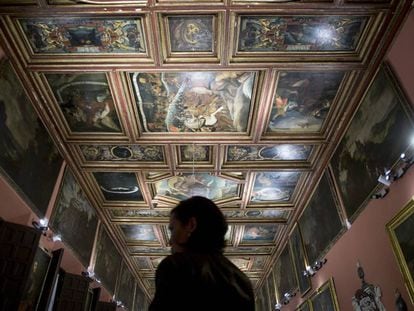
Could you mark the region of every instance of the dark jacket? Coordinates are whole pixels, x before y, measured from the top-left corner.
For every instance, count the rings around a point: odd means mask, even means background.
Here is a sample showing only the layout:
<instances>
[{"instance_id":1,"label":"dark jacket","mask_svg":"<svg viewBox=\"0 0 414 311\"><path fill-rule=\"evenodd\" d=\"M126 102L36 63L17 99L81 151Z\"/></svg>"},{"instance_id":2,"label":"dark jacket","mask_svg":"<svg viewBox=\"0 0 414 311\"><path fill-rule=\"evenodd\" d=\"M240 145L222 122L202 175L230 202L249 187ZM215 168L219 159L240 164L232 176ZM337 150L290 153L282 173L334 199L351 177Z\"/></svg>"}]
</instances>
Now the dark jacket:
<instances>
[{"instance_id":1,"label":"dark jacket","mask_svg":"<svg viewBox=\"0 0 414 311\"><path fill-rule=\"evenodd\" d=\"M176 253L165 258L160 264L156 273L156 291L155 296L149 308L149 311L177 310L182 311L219 311L223 310L251 311L255 311L254 297L253 290L249 279L231 262L223 254Z\"/></svg>"}]
</instances>

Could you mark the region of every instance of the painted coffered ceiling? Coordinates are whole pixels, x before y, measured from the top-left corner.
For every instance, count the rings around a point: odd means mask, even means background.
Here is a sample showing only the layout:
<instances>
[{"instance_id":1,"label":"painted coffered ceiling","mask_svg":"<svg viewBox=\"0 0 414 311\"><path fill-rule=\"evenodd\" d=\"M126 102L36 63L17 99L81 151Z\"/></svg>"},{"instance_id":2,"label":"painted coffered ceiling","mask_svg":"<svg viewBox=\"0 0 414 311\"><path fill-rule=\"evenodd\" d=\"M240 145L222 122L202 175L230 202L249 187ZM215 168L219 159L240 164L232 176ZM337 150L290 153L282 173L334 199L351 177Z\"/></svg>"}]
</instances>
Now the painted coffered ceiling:
<instances>
[{"instance_id":1,"label":"painted coffered ceiling","mask_svg":"<svg viewBox=\"0 0 414 311\"><path fill-rule=\"evenodd\" d=\"M269 1L229 0L193 1L158 0L142 1L0 0L0 30L5 49L46 127L116 247L147 294L153 294L155 270L161 259L169 253L167 224L169 211L178 201L194 195L202 195L213 199L222 209L230 224L225 254L259 286L285 245L287 238L328 164L332 154L409 8L409 2L396 0Z\"/></svg>"}]
</instances>

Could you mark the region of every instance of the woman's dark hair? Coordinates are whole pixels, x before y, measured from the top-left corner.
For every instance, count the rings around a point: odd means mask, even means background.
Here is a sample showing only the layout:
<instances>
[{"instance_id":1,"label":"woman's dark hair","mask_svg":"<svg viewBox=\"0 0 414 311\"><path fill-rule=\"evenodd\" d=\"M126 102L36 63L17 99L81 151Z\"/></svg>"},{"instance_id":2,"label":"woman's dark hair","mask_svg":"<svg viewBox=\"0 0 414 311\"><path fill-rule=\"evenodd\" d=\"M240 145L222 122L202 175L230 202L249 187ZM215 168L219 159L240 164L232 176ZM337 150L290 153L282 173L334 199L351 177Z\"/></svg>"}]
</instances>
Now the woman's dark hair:
<instances>
[{"instance_id":1,"label":"woman's dark hair","mask_svg":"<svg viewBox=\"0 0 414 311\"><path fill-rule=\"evenodd\" d=\"M199 196L195 196L180 202L176 207L171 210L171 215L184 224L187 224L193 216L196 220L197 226L189 238L186 244L187 249L200 252L222 252L225 245L225 237L228 227L226 220L222 212L212 200Z\"/></svg>"}]
</instances>

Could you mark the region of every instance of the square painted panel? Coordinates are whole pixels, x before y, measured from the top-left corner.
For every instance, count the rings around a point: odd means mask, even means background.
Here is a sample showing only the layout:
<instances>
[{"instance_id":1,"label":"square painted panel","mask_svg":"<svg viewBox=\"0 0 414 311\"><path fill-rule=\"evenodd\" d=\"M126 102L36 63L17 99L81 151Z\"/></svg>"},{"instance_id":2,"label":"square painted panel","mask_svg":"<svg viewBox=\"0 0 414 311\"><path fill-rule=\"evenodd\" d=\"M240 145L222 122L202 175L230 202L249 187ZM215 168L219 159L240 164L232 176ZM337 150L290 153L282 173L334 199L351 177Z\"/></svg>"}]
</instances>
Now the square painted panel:
<instances>
[{"instance_id":1,"label":"square painted panel","mask_svg":"<svg viewBox=\"0 0 414 311\"><path fill-rule=\"evenodd\" d=\"M103 195L105 200L112 201L143 201L142 193L138 184L137 179L135 173L119 172L94 172L93 174Z\"/></svg>"},{"instance_id":2,"label":"square painted panel","mask_svg":"<svg viewBox=\"0 0 414 311\"><path fill-rule=\"evenodd\" d=\"M146 132L171 132L175 133L186 132L202 133L215 132L223 133L236 132L246 132L248 128L248 121L252 106L254 84L257 73L249 71L218 71L212 72L207 71L197 72L130 73L134 89L137 109L142 128Z\"/></svg>"},{"instance_id":3,"label":"square painted panel","mask_svg":"<svg viewBox=\"0 0 414 311\"><path fill-rule=\"evenodd\" d=\"M298 72L280 72L278 76L277 86L273 101L269 124L267 131L270 132L287 131L298 132L316 132L320 131L331 108L344 76L344 72L337 71L333 72L328 71L322 72Z\"/></svg>"},{"instance_id":4,"label":"square painted panel","mask_svg":"<svg viewBox=\"0 0 414 311\"><path fill-rule=\"evenodd\" d=\"M152 145L148 146L144 145L105 145L90 144L86 145L80 145L80 149L82 154L86 161L125 162L164 162L164 156L163 147L158 145Z\"/></svg>"},{"instance_id":5,"label":"square painted panel","mask_svg":"<svg viewBox=\"0 0 414 311\"><path fill-rule=\"evenodd\" d=\"M232 145L227 147L226 158L226 162L251 161L304 161L308 160L312 150L314 146L308 145L280 144L278 145L256 145L252 146Z\"/></svg>"},{"instance_id":6,"label":"square painted panel","mask_svg":"<svg viewBox=\"0 0 414 311\"><path fill-rule=\"evenodd\" d=\"M362 35L368 20L368 16L280 16L275 15L271 16L241 16L239 19L237 52L277 52L281 51L285 52L330 51L355 51Z\"/></svg>"},{"instance_id":7,"label":"square painted panel","mask_svg":"<svg viewBox=\"0 0 414 311\"><path fill-rule=\"evenodd\" d=\"M245 226L244 231L242 239L242 243L272 243L279 228L279 225L275 224L249 224Z\"/></svg>"},{"instance_id":8,"label":"square painted panel","mask_svg":"<svg viewBox=\"0 0 414 311\"><path fill-rule=\"evenodd\" d=\"M263 256L256 256L258 257L254 257L253 263L251 269L252 270L263 270L266 262L267 257Z\"/></svg>"},{"instance_id":9,"label":"square painted panel","mask_svg":"<svg viewBox=\"0 0 414 311\"><path fill-rule=\"evenodd\" d=\"M211 158L211 146L197 145L180 145L179 148L179 153L181 162L187 162L192 163L193 161L196 162L210 162Z\"/></svg>"},{"instance_id":10,"label":"square painted panel","mask_svg":"<svg viewBox=\"0 0 414 311\"><path fill-rule=\"evenodd\" d=\"M277 203L290 202L291 200L299 179L302 173L298 172L288 171L281 171L277 172L261 172L256 174L256 177L254 182L252 195L251 198L251 202L257 203L260 202L272 202Z\"/></svg>"},{"instance_id":11,"label":"square painted panel","mask_svg":"<svg viewBox=\"0 0 414 311\"><path fill-rule=\"evenodd\" d=\"M102 73L90 73L86 74L47 74L46 77L55 96L57 104L68 124L72 132L79 132L120 133L122 130L106 75Z\"/></svg>"},{"instance_id":12,"label":"square painted panel","mask_svg":"<svg viewBox=\"0 0 414 311\"><path fill-rule=\"evenodd\" d=\"M138 17L134 19L110 18L83 18L69 17L70 18L24 19L19 19L19 22L27 38L34 53L39 54L113 54L136 53L146 53L146 49L142 26L142 19Z\"/></svg>"},{"instance_id":13,"label":"square painted panel","mask_svg":"<svg viewBox=\"0 0 414 311\"><path fill-rule=\"evenodd\" d=\"M220 200L240 197L239 196L239 183L219 177L211 175L207 173L197 173L193 174L186 174L182 176L175 176L155 183L156 195L159 195L172 198L176 200L182 200L198 195L206 197L212 200Z\"/></svg>"},{"instance_id":14,"label":"square painted panel","mask_svg":"<svg viewBox=\"0 0 414 311\"><path fill-rule=\"evenodd\" d=\"M128 241L141 241L154 242L158 242L158 239L154 231L153 225L143 224L129 224L127 225L120 225L120 227Z\"/></svg>"},{"instance_id":15,"label":"square painted panel","mask_svg":"<svg viewBox=\"0 0 414 311\"><path fill-rule=\"evenodd\" d=\"M137 264L139 270L151 270L151 265L148 261L148 257L135 257L135 260Z\"/></svg>"},{"instance_id":16,"label":"square painted panel","mask_svg":"<svg viewBox=\"0 0 414 311\"><path fill-rule=\"evenodd\" d=\"M214 48L214 36L215 38L214 30L214 15L198 15L190 16L187 15L183 16L167 16L167 21L171 52L213 52Z\"/></svg>"}]
</instances>

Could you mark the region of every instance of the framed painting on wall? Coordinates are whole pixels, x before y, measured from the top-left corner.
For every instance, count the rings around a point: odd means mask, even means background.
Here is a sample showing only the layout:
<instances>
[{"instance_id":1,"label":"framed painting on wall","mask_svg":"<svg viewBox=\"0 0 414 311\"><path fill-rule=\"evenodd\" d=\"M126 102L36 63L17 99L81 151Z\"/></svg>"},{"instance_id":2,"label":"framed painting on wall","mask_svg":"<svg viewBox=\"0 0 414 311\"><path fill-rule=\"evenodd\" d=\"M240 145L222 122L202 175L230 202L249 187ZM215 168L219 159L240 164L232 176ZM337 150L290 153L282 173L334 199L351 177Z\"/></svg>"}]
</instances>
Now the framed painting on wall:
<instances>
[{"instance_id":1,"label":"framed painting on wall","mask_svg":"<svg viewBox=\"0 0 414 311\"><path fill-rule=\"evenodd\" d=\"M120 300L127 310L132 310L133 306L135 290L136 283L134 278L125 263L122 264L121 272L118 279L118 287L116 296L118 300Z\"/></svg>"},{"instance_id":2,"label":"framed painting on wall","mask_svg":"<svg viewBox=\"0 0 414 311\"><path fill-rule=\"evenodd\" d=\"M414 221L414 201L412 198L401 211L387 224L387 228L391 241L394 253L397 259L398 265L402 274L403 274L405 284L409 293L411 301L414 305L414 237L413 233Z\"/></svg>"},{"instance_id":3,"label":"framed painting on wall","mask_svg":"<svg viewBox=\"0 0 414 311\"><path fill-rule=\"evenodd\" d=\"M37 248L33 261L32 267L29 276L19 307L19 310L37 310L39 301L42 294L44 284L49 267L50 262L51 258L45 251L40 248Z\"/></svg>"},{"instance_id":4,"label":"framed painting on wall","mask_svg":"<svg viewBox=\"0 0 414 311\"><path fill-rule=\"evenodd\" d=\"M39 118L19 79L10 62L6 60L0 60L0 168L0 172L5 176L9 183L13 185L26 202L39 217L44 217L63 161L49 134Z\"/></svg>"},{"instance_id":5,"label":"framed painting on wall","mask_svg":"<svg viewBox=\"0 0 414 311\"><path fill-rule=\"evenodd\" d=\"M349 220L353 221L365 205L378 184L379 175L384 173L384 168L389 168L393 166L403 152L409 147L413 130L412 112L388 65L384 64L380 68L368 89L351 123L332 157L331 165L339 193Z\"/></svg>"},{"instance_id":6,"label":"framed painting on wall","mask_svg":"<svg viewBox=\"0 0 414 311\"><path fill-rule=\"evenodd\" d=\"M308 276L304 275L303 271L305 271L306 265L305 251L304 250L303 243L299 226L297 224L294 230L293 230L289 240L290 252L292 257L292 261L294 265L295 272L296 278L298 284L299 290L302 296L306 294L311 288L311 282Z\"/></svg>"},{"instance_id":7,"label":"framed painting on wall","mask_svg":"<svg viewBox=\"0 0 414 311\"><path fill-rule=\"evenodd\" d=\"M295 291L298 286L296 280L295 271L291 257L291 252L287 243L282 252L273 267L273 272L276 289L277 295L280 301L283 298L285 293L290 293Z\"/></svg>"},{"instance_id":8,"label":"framed painting on wall","mask_svg":"<svg viewBox=\"0 0 414 311\"><path fill-rule=\"evenodd\" d=\"M339 307L336 295L333 279L331 278L319 288L316 291L309 299L312 309L316 311L324 310L335 311L339 311Z\"/></svg>"},{"instance_id":9,"label":"framed painting on wall","mask_svg":"<svg viewBox=\"0 0 414 311\"><path fill-rule=\"evenodd\" d=\"M345 228L341 222L337 207L334 199L332 190L329 184L327 172L322 177L316 189L306 207L298 222L301 230L304 245L309 263L311 265L318 260L322 260L322 258L333 244L340 234ZM324 230L317 230L323 226Z\"/></svg>"},{"instance_id":10,"label":"framed painting on wall","mask_svg":"<svg viewBox=\"0 0 414 311\"><path fill-rule=\"evenodd\" d=\"M117 278L120 272L121 260L122 260L115 246L103 227L102 225L100 235L97 242L96 249L96 260L94 269L96 274L110 294L114 294Z\"/></svg>"},{"instance_id":11,"label":"framed painting on wall","mask_svg":"<svg viewBox=\"0 0 414 311\"><path fill-rule=\"evenodd\" d=\"M82 264L87 267L89 264L91 254L95 238L98 223L98 219L96 213L79 184L76 180L71 170L67 167L64 176L52 214L50 222L50 225L54 232L61 235L64 242L68 244L71 249L77 254Z\"/></svg>"}]
</instances>

